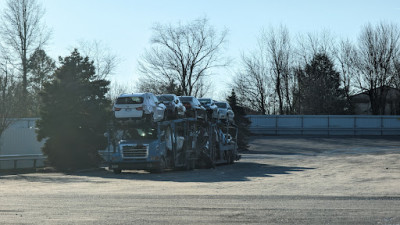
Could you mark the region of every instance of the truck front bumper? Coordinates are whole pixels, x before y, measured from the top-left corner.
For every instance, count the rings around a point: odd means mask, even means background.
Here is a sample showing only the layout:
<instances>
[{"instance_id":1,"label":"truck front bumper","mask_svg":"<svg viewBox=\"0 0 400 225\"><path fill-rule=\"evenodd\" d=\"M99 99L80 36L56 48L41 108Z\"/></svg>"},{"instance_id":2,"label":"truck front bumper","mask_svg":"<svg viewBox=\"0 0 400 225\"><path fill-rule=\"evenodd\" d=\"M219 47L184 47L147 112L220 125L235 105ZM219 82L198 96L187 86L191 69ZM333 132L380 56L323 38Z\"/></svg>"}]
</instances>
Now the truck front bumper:
<instances>
[{"instance_id":1,"label":"truck front bumper","mask_svg":"<svg viewBox=\"0 0 400 225\"><path fill-rule=\"evenodd\" d=\"M113 169L130 170L145 170L156 169L160 167L160 161L146 161L142 162L111 162L109 165L109 169Z\"/></svg>"}]
</instances>

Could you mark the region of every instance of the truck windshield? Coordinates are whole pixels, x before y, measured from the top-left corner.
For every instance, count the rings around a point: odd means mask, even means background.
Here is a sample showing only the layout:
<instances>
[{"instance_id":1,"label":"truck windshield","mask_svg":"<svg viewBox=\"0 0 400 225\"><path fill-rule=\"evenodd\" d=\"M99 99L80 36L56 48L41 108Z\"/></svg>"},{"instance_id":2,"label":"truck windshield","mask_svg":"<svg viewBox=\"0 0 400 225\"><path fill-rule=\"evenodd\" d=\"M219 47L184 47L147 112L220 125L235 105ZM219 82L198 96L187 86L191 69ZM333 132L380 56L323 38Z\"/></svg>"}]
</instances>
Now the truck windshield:
<instances>
[{"instance_id":1,"label":"truck windshield","mask_svg":"<svg viewBox=\"0 0 400 225\"><path fill-rule=\"evenodd\" d=\"M125 130L123 139L128 140L134 140L151 139L157 139L157 129L149 128L131 128L126 130Z\"/></svg>"}]
</instances>

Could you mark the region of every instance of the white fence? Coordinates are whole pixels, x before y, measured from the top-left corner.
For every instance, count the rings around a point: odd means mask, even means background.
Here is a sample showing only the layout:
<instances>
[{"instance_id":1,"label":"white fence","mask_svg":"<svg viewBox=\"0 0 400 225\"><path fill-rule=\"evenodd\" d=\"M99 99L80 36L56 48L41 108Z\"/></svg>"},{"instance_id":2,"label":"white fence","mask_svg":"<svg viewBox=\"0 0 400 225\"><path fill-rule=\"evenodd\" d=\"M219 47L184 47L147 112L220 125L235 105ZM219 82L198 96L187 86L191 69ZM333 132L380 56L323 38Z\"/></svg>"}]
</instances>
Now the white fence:
<instances>
[{"instance_id":1,"label":"white fence","mask_svg":"<svg viewBox=\"0 0 400 225\"><path fill-rule=\"evenodd\" d=\"M386 116L342 115L250 115L247 117L251 120L250 131L255 134L276 135L400 135L400 116Z\"/></svg>"},{"instance_id":2,"label":"white fence","mask_svg":"<svg viewBox=\"0 0 400 225\"><path fill-rule=\"evenodd\" d=\"M31 168L43 166L43 162L44 158L42 155L41 148L45 141L39 142L37 141L35 132L36 126L36 118L25 118L23 119L14 120L12 124L5 130L0 139L0 169L27 168Z\"/></svg>"}]
</instances>

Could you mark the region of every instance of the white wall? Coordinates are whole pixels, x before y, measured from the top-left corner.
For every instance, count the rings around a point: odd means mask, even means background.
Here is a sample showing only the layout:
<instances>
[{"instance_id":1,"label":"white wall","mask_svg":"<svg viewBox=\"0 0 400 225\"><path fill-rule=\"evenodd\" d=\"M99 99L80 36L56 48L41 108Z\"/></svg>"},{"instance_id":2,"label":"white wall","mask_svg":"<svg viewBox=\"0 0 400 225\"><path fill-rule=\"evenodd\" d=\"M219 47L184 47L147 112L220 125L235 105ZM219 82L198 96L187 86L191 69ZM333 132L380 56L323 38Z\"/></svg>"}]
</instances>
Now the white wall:
<instances>
[{"instance_id":1,"label":"white wall","mask_svg":"<svg viewBox=\"0 0 400 225\"><path fill-rule=\"evenodd\" d=\"M38 142L36 138L35 128L35 121L38 119L32 118L26 118L16 120L5 130L0 139L0 156L9 155L34 154L42 154L41 149L45 141ZM28 168L33 167L33 160L18 160L17 164L17 168ZM1 160L0 163L0 169L7 169L14 168L14 161L10 160L5 161ZM43 160L37 160L37 166L43 166Z\"/></svg>"}]
</instances>

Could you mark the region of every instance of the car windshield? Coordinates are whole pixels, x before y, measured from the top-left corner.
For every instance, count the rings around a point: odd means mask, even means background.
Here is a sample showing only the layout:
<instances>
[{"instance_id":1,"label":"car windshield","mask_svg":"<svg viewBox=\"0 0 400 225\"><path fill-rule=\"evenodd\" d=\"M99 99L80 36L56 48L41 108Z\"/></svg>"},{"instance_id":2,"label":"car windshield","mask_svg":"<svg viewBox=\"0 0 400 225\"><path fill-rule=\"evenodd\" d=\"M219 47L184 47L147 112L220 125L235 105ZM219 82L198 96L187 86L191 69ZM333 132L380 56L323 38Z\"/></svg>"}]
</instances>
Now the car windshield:
<instances>
[{"instance_id":1,"label":"car windshield","mask_svg":"<svg viewBox=\"0 0 400 225\"><path fill-rule=\"evenodd\" d=\"M117 98L116 103L117 104L139 104L143 103L143 97L135 96L131 96L129 97L121 97Z\"/></svg>"},{"instance_id":2,"label":"car windshield","mask_svg":"<svg viewBox=\"0 0 400 225\"><path fill-rule=\"evenodd\" d=\"M197 99L201 102L199 103L206 104L210 104L211 103L211 99Z\"/></svg>"},{"instance_id":3,"label":"car windshield","mask_svg":"<svg viewBox=\"0 0 400 225\"><path fill-rule=\"evenodd\" d=\"M158 96L159 101L173 101L174 99L173 95L160 95L162 96Z\"/></svg>"},{"instance_id":4,"label":"car windshield","mask_svg":"<svg viewBox=\"0 0 400 225\"><path fill-rule=\"evenodd\" d=\"M193 97L179 97L179 99L183 102L192 102L193 101Z\"/></svg>"},{"instance_id":5,"label":"car windshield","mask_svg":"<svg viewBox=\"0 0 400 225\"><path fill-rule=\"evenodd\" d=\"M214 103L216 104L218 108L227 108L227 104L225 103Z\"/></svg>"}]
</instances>

